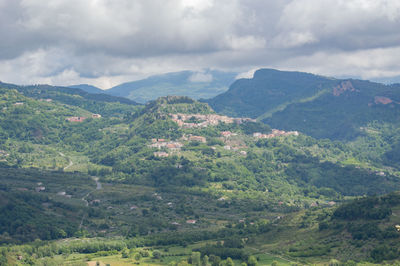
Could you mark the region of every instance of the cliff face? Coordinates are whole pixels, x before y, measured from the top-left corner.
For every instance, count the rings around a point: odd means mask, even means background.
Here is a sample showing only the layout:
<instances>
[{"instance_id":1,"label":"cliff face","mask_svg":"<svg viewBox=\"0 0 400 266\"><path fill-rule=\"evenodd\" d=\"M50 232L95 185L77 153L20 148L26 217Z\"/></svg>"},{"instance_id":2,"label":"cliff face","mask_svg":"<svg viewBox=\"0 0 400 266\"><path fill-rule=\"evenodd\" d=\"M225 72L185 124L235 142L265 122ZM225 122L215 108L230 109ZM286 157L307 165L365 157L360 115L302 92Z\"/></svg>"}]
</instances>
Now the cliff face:
<instances>
[{"instance_id":1,"label":"cliff face","mask_svg":"<svg viewBox=\"0 0 400 266\"><path fill-rule=\"evenodd\" d=\"M359 90L356 90L351 82L352 81L344 81L339 84L339 85L334 87L333 90L333 95L335 96L339 96L345 92L347 91L354 92L359 92Z\"/></svg>"}]
</instances>

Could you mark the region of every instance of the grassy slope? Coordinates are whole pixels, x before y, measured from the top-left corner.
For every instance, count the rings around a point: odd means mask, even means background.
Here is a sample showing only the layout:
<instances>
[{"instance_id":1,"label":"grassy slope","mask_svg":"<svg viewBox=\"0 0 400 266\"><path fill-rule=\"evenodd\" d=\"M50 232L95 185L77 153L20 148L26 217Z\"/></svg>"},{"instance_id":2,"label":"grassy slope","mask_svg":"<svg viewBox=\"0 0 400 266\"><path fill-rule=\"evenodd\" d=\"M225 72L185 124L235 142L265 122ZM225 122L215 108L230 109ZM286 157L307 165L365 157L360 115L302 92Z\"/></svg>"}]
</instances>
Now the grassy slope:
<instances>
[{"instance_id":1,"label":"grassy slope","mask_svg":"<svg viewBox=\"0 0 400 266\"><path fill-rule=\"evenodd\" d=\"M82 193L73 194L70 201L61 197L63 203L77 206L82 209L75 218L77 222L82 214L84 227L90 236L101 235L115 236L123 234L145 234L151 231L171 229L171 222L176 221L180 223L179 231L188 232L195 231L205 228L221 228L225 225L236 222L244 216L255 221L262 219L272 220L288 211L291 207L302 206L316 201L316 195L305 195L299 187L304 185L297 179L299 174L288 174L288 170L300 170L302 165L318 169L324 161L334 162L333 171L348 171L340 164L353 156L344 148L336 147L331 143L318 142L306 137L282 137L256 146L253 138L244 134L240 127L234 126L225 128L221 127L208 130L189 130L178 133L204 134L209 139L218 138L220 130L230 129L239 133L229 141L244 146L250 157L246 159L234 151L228 151L223 148L223 142L217 142L215 152L212 156L204 152L210 149L208 145L192 145L185 141L186 149L182 150L180 155L191 160L193 169L205 167L210 169L214 181L190 188L185 188L180 185L166 189L145 179L136 181L129 178L136 176L146 177L148 167L175 166L178 158L160 159L151 158L152 150L145 147L151 140L143 133L146 141L140 140L138 152L131 153L132 149L136 149L136 139L132 137L136 129L142 127L146 119L138 118L132 122L111 117L95 121L88 121L81 124L69 124L57 115L52 116L50 111L56 109L61 114L91 114L87 111L69 105L61 105L56 101L52 103L39 102L15 93L12 100L25 102L24 106L29 112L16 113L21 121L29 119L39 111L48 110L51 120L62 122L62 129L57 124L49 130L72 132L64 136L76 134L77 140L62 138L67 146L54 144L48 145L33 137L14 137L3 145L17 145L16 159L27 157L20 166L28 167L33 165L43 168L62 168L74 163L67 171L87 171L91 167L101 169L117 169L115 165L105 165L100 161L95 160L95 155L111 153L117 155L117 163L125 162L131 166L131 158L136 163L141 161L146 168L134 167L135 171L144 171L137 174L124 174L118 171L106 173L102 178L103 188L97 191L91 180L85 177L75 184L61 173L45 185L50 189L40 194L59 199L55 194L61 188L76 189L85 187L85 178L92 187L91 192L85 199L89 201L99 199L100 203L93 203L87 208L83 207ZM294 223L284 224L288 220L283 220L280 231L275 232L276 243L280 243L291 236L285 226L297 226L302 223L302 212L290 214ZM201 105L180 104L171 106L164 102L161 109L150 109L154 113L176 111L191 112L191 109L210 112ZM307 236L325 236L315 231L315 225L301 230L293 229L308 243L316 240ZM44 176L52 176L52 172L44 172L40 174L28 174L31 178L31 191L35 183L43 181ZM55 165L47 160L38 160L41 148L46 155L47 148L55 158ZM349 167L350 172L379 180L375 173L366 173L364 169L358 170L354 167ZM395 172L387 172L391 175L383 178L393 190L396 186ZM15 191L21 184L5 176L3 182L10 185L11 191ZM20 108L9 105L10 101L3 101L10 109L5 110L5 118ZM257 173L252 167L263 165L271 168L266 172ZM24 145L30 145L34 148L30 152L18 151ZM194 226L184 223L188 219L197 219L198 223ZM298 163L297 156L308 158L314 160ZM62 210L46 210L51 213L63 216ZM319 194L319 202L333 197ZM103 142L107 144L118 143L115 148L104 146ZM86 142L84 147L74 146L76 142ZM93 138L92 130L103 133ZM18 169L8 169L18 177ZM155 192L162 196L162 200L156 199ZM222 196L228 197L225 201L217 200ZM136 205L138 209L130 210L131 205ZM148 123L148 129L152 129L154 124ZM279 200L285 202L280 208ZM17 179L27 182L23 177ZM272 252L273 248L264 246ZM257 165L248 165L252 161ZM113 180L122 180L125 184ZM172 208L166 204L172 202ZM265 187L271 191L266 193Z\"/></svg>"},{"instance_id":2,"label":"grassy slope","mask_svg":"<svg viewBox=\"0 0 400 266\"><path fill-rule=\"evenodd\" d=\"M297 99L293 101L289 102L286 102L268 111L257 117L257 121L261 121L272 116L274 113L282 111L287 107L292 104L297 103L303 103L310 102L325 94L330 92L330 90L329 89L326 89L319 91L314 95L309 97Z\"/></svg>"}]
</instances>

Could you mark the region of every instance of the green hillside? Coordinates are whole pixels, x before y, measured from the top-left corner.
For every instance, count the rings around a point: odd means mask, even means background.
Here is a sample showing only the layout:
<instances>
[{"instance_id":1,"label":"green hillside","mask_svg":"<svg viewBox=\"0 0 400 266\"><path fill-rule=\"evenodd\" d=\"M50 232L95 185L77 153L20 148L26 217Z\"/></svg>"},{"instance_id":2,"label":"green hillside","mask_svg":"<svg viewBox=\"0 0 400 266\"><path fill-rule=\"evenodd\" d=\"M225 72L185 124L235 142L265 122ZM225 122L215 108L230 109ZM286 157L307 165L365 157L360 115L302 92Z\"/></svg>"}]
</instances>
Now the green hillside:
<instances>
[{"instance_id":1,"label":"green hillside","mask_svg":"<svg viewBox=\"0 0 400 266\"><path fill-rule=\"evenodd\" d=\"M294 72L280 71L272 69L260 69L255 72L253 79L241 79L234 82L226 92L206 101L215 111L233 116L244 116L256 118L270 111L289 104L319 94L327 89L332 87L338 83L337 80L302 72Z\"/></svg>"},{"instance_id":2,"label":"green hillside","mask_svg":"<svg viewBox=\"0 0 400 266\"><path fill-rule=\"evenodd\" d=\"M382 124L399 126L400 90L399 84L387 85L359 80L344 80L327 78L306 73L281 71L269 69L261 69L256 71L252 79L242 79L235 82L228 91L207 101L215 111L234 116L247 116L255 118L273 127L289 130L296 130L316 138L328 138L332 140L343 140L348 141L364 135L363 129L378 121Z\"/></svg>"},{"instance_id":3,"label":"green hillside","mask_svg":"<svg viewBox=\"0 0 400 266\"><path fill-rule=\"evenodd\" d=\"M342 139L353 139L363 133L360 127L364 127L375 121L392 124L400 125L399 115L400 109L400 86L387 86L371 82L355 80L350 80L343 84L348 84L353 89L345 91L341 93L333 94L333 88L331 93L319 97L311 101L303 103L294 103L287 106L284 110L275 113L270 117L263 120L264 122L274 126L279 124L281 128L298 130L312 136L319 138Z\"/></svg>"},{"instance_id":4,"label":"green hillside","mask_svg":"<svg viewBox=\"0 0 400 266\"><path fill-rule=\"evenodd\" d=\"M53 88L46 90L29 87L10 86L0 90L0 239L0 264L23 265L27 264L54 265L102 261L106 263L140 263L160 265L183 261L192 263L207 256L211 264L230 263L230 258L237 264L244 262L253 266L258 258L260 265L270 264L276 260L281 264L327 262L333 259L367 261L395 260L399 257L394 244L399 237L396 232L386 235L396 223L398 204L395 196L379 196L400 190L400 172L394 161L397 154L391 145L386 144L377 149L370 148L385 137L371 127L365 128L365 138L349 143L317 139L298 132L273 130L269 126L251 119L229 117L215 113L209 106L186 97L171 96L163 97L142 106L109 98L94 99L93 95L77 90L76 94ZM370 214L357 214L348 222L346 202L365 195L375 196L371 204L382 211ZM379 232L372 237L364 230L360 239L354 235L353 221ZM342 242L351 246L357 257L351 259L345 251L337 248ZM393 128L384 127L384 131L395 139ZM367 250L362 246L364 242L369 244ZM354 241L346 240L350 234Z\"/></svg>"}]
</instances>

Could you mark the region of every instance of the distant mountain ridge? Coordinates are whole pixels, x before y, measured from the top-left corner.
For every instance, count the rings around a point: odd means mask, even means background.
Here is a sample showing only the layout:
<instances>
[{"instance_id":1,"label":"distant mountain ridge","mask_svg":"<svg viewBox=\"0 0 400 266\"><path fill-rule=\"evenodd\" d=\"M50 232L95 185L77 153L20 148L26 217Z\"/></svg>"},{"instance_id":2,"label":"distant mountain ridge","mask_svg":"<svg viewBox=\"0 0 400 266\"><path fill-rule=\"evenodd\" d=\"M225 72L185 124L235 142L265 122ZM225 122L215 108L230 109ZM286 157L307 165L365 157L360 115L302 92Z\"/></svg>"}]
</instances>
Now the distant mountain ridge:
<instances>
[{"instance_id":1,"label":"distant mountain ridge","mask_svg":"<svg viewBox=\"0 0 400 266\"><path fill-rule=\"evenodd\" d=\"M105 91L99 88L92 85L86 84L80 84L78 85L72 85L67 87L71 88L75 88L83 90L90 93L96 94L105 93Z\"/></svg>"},{"instance_id":2,"label":"distant mountain ridge","mask_svg":"<svg viewBox=\"0 0 400 266\"><path fill-rule=\"evenodd\" d=\"M114 96L103 93L102 94L94 93L87 92L86 90L80 88L66 87L62 86L42 85L19 85L7 83L0 82L0 88L15 89L31 97L37 98L38 97L42 98L46 96L46 94L60 93L70 95L78 95L88 100L94 100L104 102L118 102L133 105L137 105L138 103L128 99L121 97Z\"/></svg>"},{"instance_id":3,"label":"distant mountain ridge","mask_svg":"<svg viewBox=\"0 0 400 266\"><path fill-rule=\"evenodd\" d=\"M307 73L299 72L280 71L273 69L260 69L255 72L253 78L249 79L241 79L237 80L230 86L229 90L211 99L205 101L212 106L215 111L235 116L248 116L256 118L266 112L278 107L282 104L298 100L306 97L310 97L325 89L337 84L337 80Z\"/></svg>"},{"instance_id":4,"label":"distant mountain ridge","mask_svg":"<svg viewBox=\"0 0 400 266\"><path fill-rule=\"evenodd\" d=\"M337 79L299 72L282 71L271 69L261 69L256 71L252 79L241 79L232 84L229 90L211 99L206 100L215 111L234 116L249 116L253 118L257 118L273 127L279 127L286 130L297 130L317 138L344 139L351 139L363 134L360 128L376 120L393 124L400 124L400 84L385 85L368 81L349 79Z\"/></svg>"},{"instance_id":5,"label":"distant mountain ridge","mask_svg":"<svg viewBox=\"0 0 400 266\"><path fill-rule=\"evenodd\" d=\"M263 122L273 125L278 123L283 128L295 128L302 132L318 138L343 139L353 139L358 136L363 135L363 128L375 121L382 123L387 123L397 127L400 123L400 85L387 85L359 80L342 81L329 92L309 102L300 103L294 103L288 106L283 110L275 113L270 117L263 119Z\"/></svg>"},{"instance_id":6,"label":"distant mountain ridge","mask_svg":"<svg viewBox=\"0 0 400 266\"><path fill-rule=\"evenodd\" d=\"M213 97L227 90L231 83L234 82L237 73L231 72L225 72L214 70L199 71L201 72L191 71L174 72L160 75L151 76L145 79L124 83L103 92L111 95L125 97L140 103L145 103L163 96L174 95L187 96L196 99Z\"/></svg>"}]
</instances>

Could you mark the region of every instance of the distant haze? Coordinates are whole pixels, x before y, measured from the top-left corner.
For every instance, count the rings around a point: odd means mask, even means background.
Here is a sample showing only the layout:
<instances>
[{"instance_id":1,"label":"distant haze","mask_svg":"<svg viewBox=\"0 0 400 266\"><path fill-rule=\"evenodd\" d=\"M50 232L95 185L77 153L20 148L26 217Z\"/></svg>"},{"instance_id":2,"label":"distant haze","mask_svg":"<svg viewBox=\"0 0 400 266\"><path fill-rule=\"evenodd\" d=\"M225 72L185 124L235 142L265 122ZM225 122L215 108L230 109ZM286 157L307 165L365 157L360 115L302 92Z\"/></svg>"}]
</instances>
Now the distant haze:
<instances>
[{"instance_id":1,"label":"distant haze","mask_svg":"<svg viewBox=\"0 0 400 266\"><path fill-rule=\"evenodd\" d=\"M105 91L107 93L112 95L126 97L140 103L144 103L162 96L173 95L181 95L188 96L195 99L202 99L211 98L226 91L235 80L237 73L233 72L226 72L211 70L204 70L202 71L188 71L174 72L161 75L155 75L145 79L141 80L124 83Z\"/></svg>"}]
</instances>

